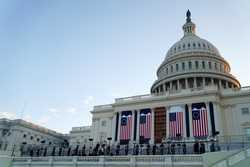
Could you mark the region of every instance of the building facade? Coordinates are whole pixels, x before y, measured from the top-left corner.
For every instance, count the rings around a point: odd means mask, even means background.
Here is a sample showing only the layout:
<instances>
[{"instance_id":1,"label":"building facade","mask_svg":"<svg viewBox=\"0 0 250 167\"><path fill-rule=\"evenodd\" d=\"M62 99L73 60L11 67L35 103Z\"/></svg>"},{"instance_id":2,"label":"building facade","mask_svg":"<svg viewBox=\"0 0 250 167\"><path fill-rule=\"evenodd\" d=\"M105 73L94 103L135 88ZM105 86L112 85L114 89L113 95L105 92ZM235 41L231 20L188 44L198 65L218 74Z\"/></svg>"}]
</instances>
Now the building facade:
<instances>
[{"instance_id":1,"label":"building facade","mask_svg":"<svg viewBox=\"0 0 250 167\"><path fill-rule=\"evenodd\" d=\"M207 140L211 137L219 136L250 135L250 87L242 87L237 78L230 73L231 70L230 65L222 56L216 47L206 40L199 37L195 32L196 26L191 20L191 13L188 11L186 15L186 22L183 27L184 36L169 49L164 60L159 67L157 71L157 79L153 84L149 94L115 99L115 102L111 104L95 106L91 112L93 116L92 129L92 133L93 141L98 143L107 141L108 136L112 138L112 143L116 144L118 143L122 144L143 142L144 143L160 143L164 140L191 140L202 139Z\"/></svg>"},{"instance_id":2,"label":"building facade","mask_svg":"<svg viewBox=\"0 0 250 167\"><path fill-rule=\"evenodd\" d=\"M64 144L67 140L67 137L64 135L54 131L34 124L20 119L11 120L7 119L0 119L0 151L10 152L14 149L18 150L19 148L17 147L24 146L22 147L33 145L42 145L46 146L60 145Z\"/></svg>"},{"instance_id":3,"label":"building facade","mask_svg":"<svg viewBox=\"0 0 250 167\"><path fill-rule=\"evenodd\" d=\"M88 144L89 139L92 137L91 130L91 126L83 126L81 127L73 127L69 134L69 144L72 145L84 145Z\"/></svg>"}]
</instances>

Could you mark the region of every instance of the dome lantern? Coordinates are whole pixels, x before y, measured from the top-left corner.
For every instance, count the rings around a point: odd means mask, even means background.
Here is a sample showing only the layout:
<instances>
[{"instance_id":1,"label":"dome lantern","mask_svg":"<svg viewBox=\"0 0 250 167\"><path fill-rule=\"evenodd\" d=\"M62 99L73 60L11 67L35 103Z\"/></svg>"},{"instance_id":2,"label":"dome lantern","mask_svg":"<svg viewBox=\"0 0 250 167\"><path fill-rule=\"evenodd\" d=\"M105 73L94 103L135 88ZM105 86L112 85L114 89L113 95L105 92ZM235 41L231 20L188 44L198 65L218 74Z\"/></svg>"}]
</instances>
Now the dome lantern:
<instances>
[{"instance_id":1,"label":"dome lantern","mask_svg":"<svg viewBox=\"0 0 250 167\"><path fill-rule=\"evenodd\" d=\"M186 21L186 22L183 26L184 36L191 35L195 34L195 25L191 20L191 12L188 10L186 14L186 18L187 16Z\"/></svg>"}]
</instances>

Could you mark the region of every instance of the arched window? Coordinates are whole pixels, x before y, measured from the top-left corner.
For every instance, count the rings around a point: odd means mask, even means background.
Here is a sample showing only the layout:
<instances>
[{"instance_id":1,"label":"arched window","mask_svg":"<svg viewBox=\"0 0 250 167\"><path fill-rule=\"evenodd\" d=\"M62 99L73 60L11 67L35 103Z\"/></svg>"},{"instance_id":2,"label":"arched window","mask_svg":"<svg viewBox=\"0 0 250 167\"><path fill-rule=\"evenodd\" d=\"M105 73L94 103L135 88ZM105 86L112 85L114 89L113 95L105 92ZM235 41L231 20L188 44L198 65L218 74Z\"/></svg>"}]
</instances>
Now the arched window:
<instances>
[{"instance_id":1,"label":"arched window","mask_svg":"<svg viewBox=\"0 0 250 167\"><path fill-rule=\"evenodd\" d=\"M218 68L217 67L217 63L215 63L215 67L216 71Z\"/></svg>"},{"instance_id":2,"label":"arched window","mask_svg":"<svg viewBox=\"0 0 250 167\"><path fill-rule=\"evenodd\" d=\"M211 66L211 62L208 62L209 65L209 69L213 68Z\"/></svg>"},{"instance_id":3,"label":"arched window","mask_svg":"<svg viewBox=\"0 0 250 167\"><path fill-rule=\"evenodd\" d=\"M166 68L166 74L168 74L168 68Z\"/></svg>"},{"instance_id":4,"label":"arched window","mask_svg":"<svg viewBox=\"0 0 250 167\"><path fill-rule=\"evenodd\" d=\"M176 65L176 71L180 70L179 69L179 67L177 63Z\"/></svg>"},{"instance_id":5,"label":"arched window","mask_svg":"<svg viewBox=\"0 0 250 167\"><path fill-rule=\"evenodd\" d=\"M171 74L173 71L173 66L171 64Z\"/></svg>"},{"instance_id":6,"label":"arched window","mask_svg":"<svg viewBox=\"0 0 250 167\"><path fill-rule=\"evenodd\" d=\"M182 70L185 70L185 62L182 62Z\"/></svg>"}]
</instances>

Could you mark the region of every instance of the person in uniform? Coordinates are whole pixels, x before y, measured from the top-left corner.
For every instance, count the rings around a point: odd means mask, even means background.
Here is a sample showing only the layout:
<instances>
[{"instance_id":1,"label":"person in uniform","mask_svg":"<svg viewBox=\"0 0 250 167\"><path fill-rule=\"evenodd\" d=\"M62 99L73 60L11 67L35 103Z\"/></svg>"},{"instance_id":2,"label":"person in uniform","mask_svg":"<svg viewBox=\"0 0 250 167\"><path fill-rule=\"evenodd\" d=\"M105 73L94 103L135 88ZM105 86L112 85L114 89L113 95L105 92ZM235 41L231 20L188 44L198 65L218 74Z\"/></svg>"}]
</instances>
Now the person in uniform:
<instances>
[{"instance_id":1,"label":"person in uniform","mask_svg":"<svg viewBox=\"0 0 250 167\"><path fill-rule=\"evenodd\" d=\"M187 143L183 142L182 147L183 154L186 154L186 144Z\"/></svg>"},{"instance_id":2,"label":"person in uniform","mask_svg":"<svg viewBox=\"0 0 250 167\"><path fill-rule=\"evenodd\" d=\"M153 145L152 154L155 155L156 154L156 150L157 148L156 144Z\"/></svg>"},{"instance_id":3,"label":"person in uniform","mask_svg":"<svg viewBox=\"0 0 250 167\"><path fill-rule=\"evenodd\" d=\"M149 155L151 153L149 152L150 150L150 145L148 144L147 143L146 154Z\"/></svg>"},{"instance_id":4,"label":"person in uniform","mask_svg":"<svg viewBox=\"0 0 250 167\"><path fill-rule=\"evenodd\" d=\"M162 142L160 145L160 154L163 155L164 153L164 144Z\"/></svg>"},{"instance_id":5,"label":"person in uniform","mask_svg":"<svg viewBox=\"0 0 250 167\"><path fill-rule=\"evenodd\" d=\"M175 153L175 143L172 143L171 146L171 154L174 155Z\"/></svg>"},{"instance_id":6,"label":"person in uniform","mask_svg":"<svg viewBox=\"0 0 250 167\"><path fill-rule=\"evenodd\" d=\"M116 155L119 155L120 151L120 145L118 144L116 148Z\"/></svg>"},{"instance_id":7,"label":"person in uniform","mask_svg":"<svg viewBox=\"0 0 250 167\"><path fill-rule=\"evenodd\" d=\"M196 140L193 146L193 150L194 154L198 154L199 152L199 142L197 141Z\"/></svg>"}]
</instances>

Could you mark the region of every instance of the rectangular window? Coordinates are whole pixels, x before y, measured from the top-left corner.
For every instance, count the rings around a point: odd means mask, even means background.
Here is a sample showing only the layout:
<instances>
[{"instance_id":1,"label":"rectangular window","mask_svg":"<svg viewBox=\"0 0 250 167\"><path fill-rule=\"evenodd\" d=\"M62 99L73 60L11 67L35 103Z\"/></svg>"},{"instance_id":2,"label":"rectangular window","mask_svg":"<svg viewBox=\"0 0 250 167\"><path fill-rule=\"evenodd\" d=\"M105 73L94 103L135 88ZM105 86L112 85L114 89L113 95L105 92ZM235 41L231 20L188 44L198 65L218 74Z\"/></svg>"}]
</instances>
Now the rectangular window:
<instances>
[{"instance_id":1,"label":"rectangular window","mask_svg":"<svg viewBox=\"0 0 250 167\"><path fill-rule=\"evenodd\" d=\"M205 69L205 62L203 60L202 64L202 68Z\"/></svg>"},{"instance_id":2,"label":"rectangular window","mask_svg":"<svg viewBox=\"0 0 250 167\"><path fill-rule=\"evenodd\" d=\"M198 61L195 61L196 70L197 69L199 68L199 64Z\"/></svg>"},{"instance_id":3,"label":"rectangular window","mask_svg":"<svg viewBox=\"0 0 250 167\"><path fill-rule=\"evenodd\" d=\"M209 69L213 68L211 66L211 62L208 62L209 65Z\"/></svg>"},{"instance_id":4,"label":"rectangular window","mask_svg":"<svg viewBox=\"0 0 250 167\"><path fill-rule=\"evenodd\" d=\"M182 66L182 70L185 70L185 63L183 61Z\"/></svg>"},{"instance_id":5,"label":"rectangular window","mask_svg":"<svg viewBox=\"0 0 250 167\"><path fill-rule=\"evenodd\" d=\"M250 141L250 128L245 128L245 135L247 136L247 140Z\"/></svg>"},{"instance_id":6,"label":"rectangular window","mask_svg":"<svg viewBox=\"0 0 250 167\"><path fill-rule=\"evenodd\" d=\"M179 69L178 64L176 64L176 71L180 70Z\"/></svg>"},{"instance_id":7,"label":"rectangular window","mask_svg":"<svg viewBox=\"0 0 250 167\"><path fill-rule=\"evenodd\" d=\"M249 113L249 108L248 108L244 107L246 108L241 108L241 111L242 115L248 115Z\"/></svg>"},{"instance_id":8,"label":"rectangular window","mask_svg":"<svg viewBox=\"0 0 250 167\"><path fill-rule=\"evenodd\" d=\"M106 125L106 121L102 121L101 124L101 126L105 127Z\"/></svg>"},{"instance_id":9,"label":"rectangular window","mask_svg":"<svg viewBox=\"0 0 250 167\"><path fill-rule=\"evenodd\" d=\"M189 69L192 69L192 62L189 62Z\"/></svg>"}]
</instances>

